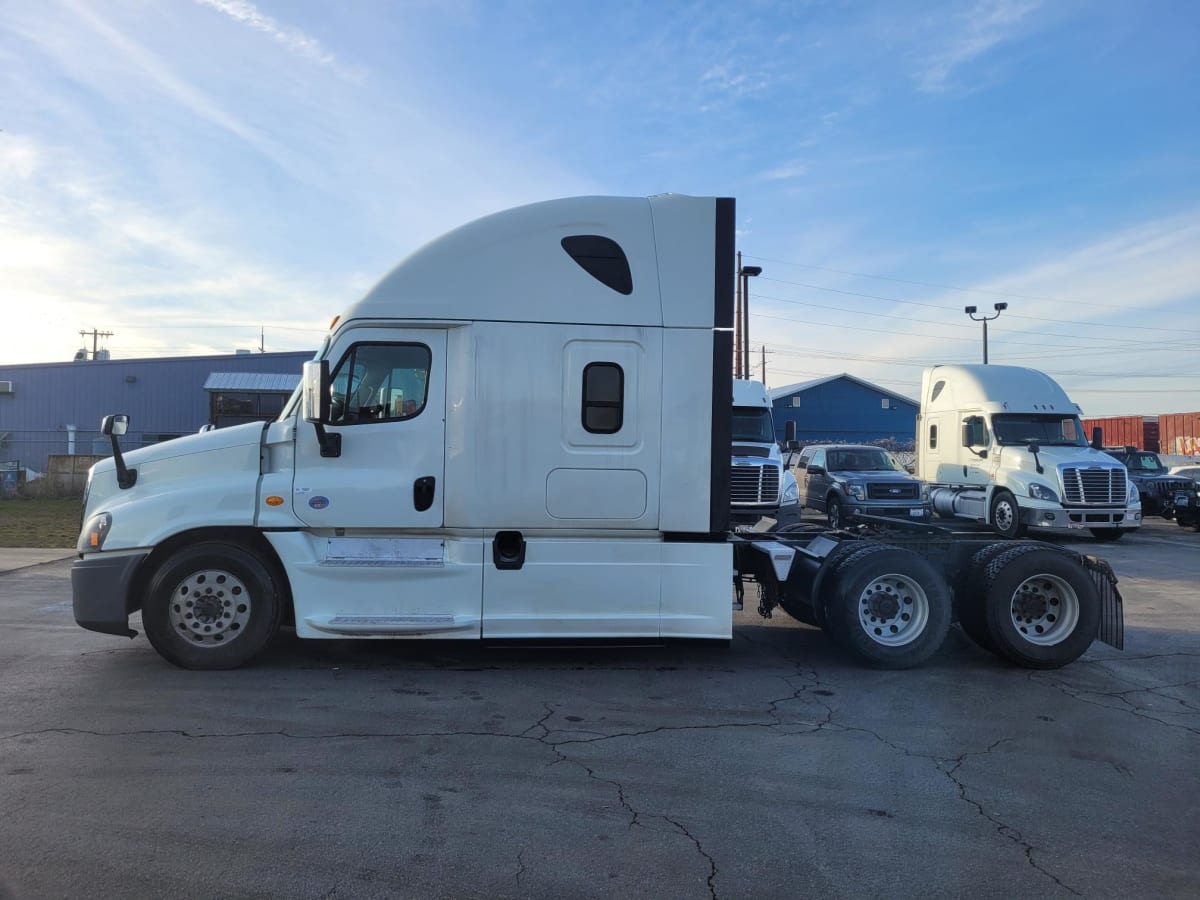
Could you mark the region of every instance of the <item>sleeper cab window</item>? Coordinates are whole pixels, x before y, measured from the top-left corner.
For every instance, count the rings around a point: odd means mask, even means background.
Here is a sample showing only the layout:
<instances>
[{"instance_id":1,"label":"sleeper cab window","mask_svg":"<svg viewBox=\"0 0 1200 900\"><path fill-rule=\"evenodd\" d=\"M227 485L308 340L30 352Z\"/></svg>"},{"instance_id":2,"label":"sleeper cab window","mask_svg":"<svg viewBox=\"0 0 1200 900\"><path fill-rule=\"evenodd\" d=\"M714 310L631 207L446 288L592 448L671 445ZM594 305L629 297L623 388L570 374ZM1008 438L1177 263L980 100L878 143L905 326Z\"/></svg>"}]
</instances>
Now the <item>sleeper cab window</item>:
<instances>
[{"instance_id":1,"label":"sleeper cab window","mask_svg":"<svg viewBox=\"0 0 1200 900\"><path fill-rule=\"evenodd\" d=\"M575 235L562 238L561 245L576 263L596 279L613 290L624 295L631 295L633 288L631 270L626 256L620 245L611 239L596 235Z\"/></svg>"},{"instance_id":2,"label":"sleeper cab window","mask_svg":"<svg viewBox=\"0 0 1200 900\"><path fill-rule=\"evenodd\" d=\"M330 424L345 425L404 420L418 416L426 405L431 358L430 348L423 344L359 343L351 346L336 366L331 377L331 397Z\"/></svg>"},{"instance_id":3,"label":"sleeper cab window","mask_svg":"<svg viewBox=\"0 0 1200 900\"><path fill-rule=\"evenodd\" d=\"M581 416L583 428L592 434L613 434L621 429L623 422L624 390L624 374L622 368L614 362L592 362L583 369L582 411Z\"/></svg>"}]
</instances>

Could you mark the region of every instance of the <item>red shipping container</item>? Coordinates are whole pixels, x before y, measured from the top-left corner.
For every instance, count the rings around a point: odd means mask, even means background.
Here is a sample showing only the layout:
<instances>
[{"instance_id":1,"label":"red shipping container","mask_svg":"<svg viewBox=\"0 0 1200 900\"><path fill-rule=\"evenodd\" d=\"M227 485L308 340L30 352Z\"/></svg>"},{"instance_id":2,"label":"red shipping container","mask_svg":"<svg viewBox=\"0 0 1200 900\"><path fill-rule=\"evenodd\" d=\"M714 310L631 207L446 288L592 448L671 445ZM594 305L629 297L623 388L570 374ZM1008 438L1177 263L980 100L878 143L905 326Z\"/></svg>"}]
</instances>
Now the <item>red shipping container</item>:
<instances>
[{"instance_id":1,"label":"red shipping container","mask_svg":"<svg viewBox=\"0 0 1200 900\"><path fill-rule=\"evenodd\" d=\"M1107 447L1122 447L1131 446L1143 450L1158 451L1160 426L1154 419L1138 415L1123 416L1082 419L1085 438L1090 441L1093 427L1100 427L1103 431L1103 445Z\"/></svg>"},{"instance_id":2,"label":"red shipping container","mask_svg":"<svg viewBox=\"0 0 1200 900\"><path fill-rule=\"evenodd\" d=\"M1170 454L1181 454L1195 456L1200 456L1200 412L1159 415L1160 433L1160 452Z\"/></svg>"}]
</instances>

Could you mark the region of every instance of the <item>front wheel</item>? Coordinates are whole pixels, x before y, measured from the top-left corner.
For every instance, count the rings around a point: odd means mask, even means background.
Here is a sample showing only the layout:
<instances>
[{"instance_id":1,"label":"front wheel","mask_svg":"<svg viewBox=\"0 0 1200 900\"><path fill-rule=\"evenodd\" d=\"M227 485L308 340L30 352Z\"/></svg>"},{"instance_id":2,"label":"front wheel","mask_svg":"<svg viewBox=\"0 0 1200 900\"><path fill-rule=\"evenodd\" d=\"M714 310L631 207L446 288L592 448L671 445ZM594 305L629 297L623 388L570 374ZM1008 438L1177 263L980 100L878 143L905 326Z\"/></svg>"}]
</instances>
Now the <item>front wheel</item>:
<instances>
[{"instance_id":1,"label":"front wheel","mask_svg":"<svg viewBox=\"0 0 1200 900\"><path fill-rule=\"evenodd\" d=\"M1093 528L1089 530L1095 539L1102 542L1114 542L1121 539L1124 536L1126 529L1114 528Z\"/></svg>"},{"instance_id":2,"label":"front wheel","mask_svg":"<svg viewBox=\"0 0 1200 900\"><path fill-rule=\"evenodd\" d=\"M247 549L226 542L209 541L182 548L167 558L153 574L143 605L142 618L147 637L160 655L175 665L189 669L233 669L249 662L272 641L279 629L284 602L282 580L272 565Z\"/></svg>"},{"instance_id":3,"label":"front wheel","mask_svg":"<svg viewBox=\"0 0 1200 900\"><path fill-rule=\"evenodd\" d=\"M1020 537L1025 533L1026 527L1020 520L1020 511L1016 499L1010 492L1002 490L994 494L990 509L990 517L993 529L1001 536L1012 539Z\"/></svg>"},{"instance_id":4,"label":"front wheel","mask_svg":"<svg viewBox=\"0 0 1200 900\"><path fill-rule=\"evenodd\" d=\"M831 495L827 500L827 515L829 527L834 530L840 529L845 523L845 519L841 501L837 496Z\"/></svg>"},{"instance_id":5,"label":"front wheel","mask_svg":"<svg viewBox=\"0 0 1200 900\"><path fill-rule=\"evenodd\" d=\"M920 665L940 648L948 632L951 616L950 594L943 581L926 561L913 553L895 547L875 546L847 555L834 571L825 605L825 627L834 641L868 666L887 669L904 669Z\"/></svg>"}]
</instances>

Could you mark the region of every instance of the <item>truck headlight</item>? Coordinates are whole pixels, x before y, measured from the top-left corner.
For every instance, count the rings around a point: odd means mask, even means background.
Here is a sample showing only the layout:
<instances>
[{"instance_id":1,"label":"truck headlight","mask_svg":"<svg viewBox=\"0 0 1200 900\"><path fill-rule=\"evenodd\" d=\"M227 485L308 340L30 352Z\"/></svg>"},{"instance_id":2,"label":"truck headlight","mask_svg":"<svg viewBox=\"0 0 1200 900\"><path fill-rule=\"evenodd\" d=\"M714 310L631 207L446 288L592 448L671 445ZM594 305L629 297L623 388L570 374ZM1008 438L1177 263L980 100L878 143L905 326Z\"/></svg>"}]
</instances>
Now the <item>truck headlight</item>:
<instances>
[{"instance_id":1,"label":"truck headlight","mask_svg":"<svg viewBox=\"0 0 1200 900\"><path fill-rule=\"evenodd\" d=\"M846 489L849 496L860 501L866 499L865 487L861 484L855 483L850 483L846 485Z\"/></svg>"},{"instance_id":2,"label":"truck headlight","mask_svg":"<svg viewBox=\"0 0 1200 900\"><path fill-rule=\"evenodd\" d=\"M1055 491L1044 485L1035 482L1029 485L1028 493L1031 498L1049 502L1058 502L1058 497Z\"/></svg>"},{"instance_id":3,"label":"truck headlight","mask_svg":"<svg viewBox=\"0 0 1200 900\"><path fill-rule=\"evenodd\" d=\"M798 489L798 484L794 477L786 479L782 497L782 503L793 503L798 501L799 494Z\"/></svg>"},{"instance_id":4,"label":"truck headlight","mask_svg":"<svg viewBox=\"0 0 1200 900\"><path fill-rule=\"evenodd\" d=\"M111 527L112 517L107 513L99 513L89 518L81 531L77 544L77 549L80 553L95 552L101 549Z\"/></svg>"},{"instance_id":5,"label":"truck headlight","mask_svg":"<svg viewBox=\"0 0 1200 900\"><path fill-rule=\"evenodd\" d=\"M919 498L923 501L929 501L931 496L930 487L928 483L922 482L920 486L920 491Z\"/></svg>"}]
</instances>

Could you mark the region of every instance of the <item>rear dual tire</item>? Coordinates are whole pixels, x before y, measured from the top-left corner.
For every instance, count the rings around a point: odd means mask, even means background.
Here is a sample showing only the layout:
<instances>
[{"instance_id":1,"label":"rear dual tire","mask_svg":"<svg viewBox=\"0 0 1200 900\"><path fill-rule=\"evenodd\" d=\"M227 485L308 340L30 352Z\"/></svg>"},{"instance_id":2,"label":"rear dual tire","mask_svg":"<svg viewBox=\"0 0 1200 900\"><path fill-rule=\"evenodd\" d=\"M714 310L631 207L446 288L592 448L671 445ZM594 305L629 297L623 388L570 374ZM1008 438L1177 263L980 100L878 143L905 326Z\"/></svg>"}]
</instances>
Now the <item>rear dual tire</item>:
<instances>
[{"instance_id":1,"label":"rear dual tire","mask_svg":"<svg viewBox=\"0 0 1200 900\"><path fill-rule=\"evenodd\" d=\"M867 666L884 669L906 669L922 664L940 648L948 632L951 616L950 593L941 578L924 559L910 552L885 545L872 545L850 552L836 563L821 591L826 597L824 629L833 641Z\"/></svg>"},{"instance_id":2,"label":"rear dual tire","mask_svg":"<svg viewBox=\"0 0 1200 900\"><path fill-rule=\"evenodd\" d=\"M1100 615L1100 595L1090 575L1076 559L1063 552L1032 543L1009 546L994 544L975 554L962 581L958 603L959 622L966 634L982 647L1024 667L1038 669L1060 668L1080 657L1096 638Z\"/></svg>"}]
</instances>

